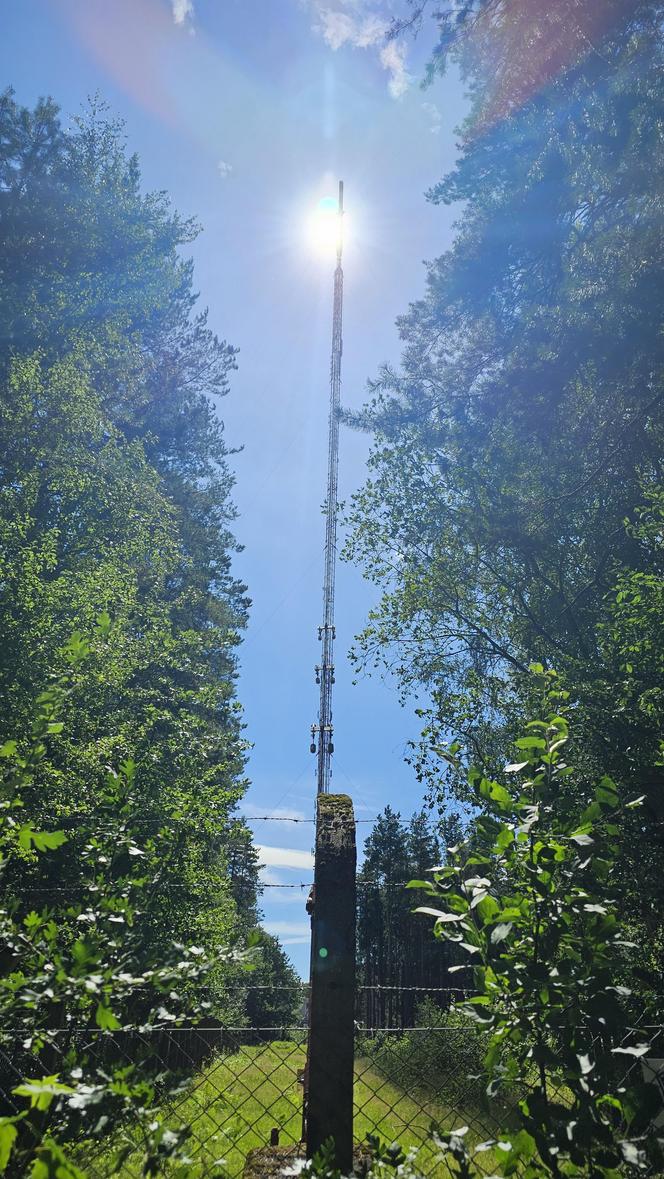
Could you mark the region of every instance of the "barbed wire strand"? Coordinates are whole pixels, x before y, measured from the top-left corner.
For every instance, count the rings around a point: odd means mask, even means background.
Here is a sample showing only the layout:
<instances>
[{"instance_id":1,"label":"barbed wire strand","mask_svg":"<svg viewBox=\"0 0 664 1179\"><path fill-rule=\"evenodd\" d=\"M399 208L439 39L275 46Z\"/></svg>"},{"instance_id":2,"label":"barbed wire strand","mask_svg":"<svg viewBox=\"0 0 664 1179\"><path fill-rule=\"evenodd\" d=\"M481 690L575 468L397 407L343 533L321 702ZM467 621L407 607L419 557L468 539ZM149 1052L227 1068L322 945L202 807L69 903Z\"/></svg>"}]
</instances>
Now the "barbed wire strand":
<instances>
[{"instance_id":1,"label":"barbed wire strand","mask_svg":"<svg viewBox=\"0 0 664 1179\"><path fill-rule=\"evenodd\" d=\"M102 888L111 888L114 882L106 882L102 885L92 882L72 885L33 887L18 887L14 889L14 895L47 895L53 893L70 893L80 891L100 892ZM291 883L259 882L256 890L270 889L310 889L314 883L313 879L306 882L302 881ZM404 881L357 880L356 888L371 887L377 887L382 889L405 888L412 882ZM168 883L158 890L159 895L168 892L186 890L194 891L195 885ZM116 882L119 889L122 882ZM233 884L232 876L229 883Z\"/></svg>"}]
</instances>

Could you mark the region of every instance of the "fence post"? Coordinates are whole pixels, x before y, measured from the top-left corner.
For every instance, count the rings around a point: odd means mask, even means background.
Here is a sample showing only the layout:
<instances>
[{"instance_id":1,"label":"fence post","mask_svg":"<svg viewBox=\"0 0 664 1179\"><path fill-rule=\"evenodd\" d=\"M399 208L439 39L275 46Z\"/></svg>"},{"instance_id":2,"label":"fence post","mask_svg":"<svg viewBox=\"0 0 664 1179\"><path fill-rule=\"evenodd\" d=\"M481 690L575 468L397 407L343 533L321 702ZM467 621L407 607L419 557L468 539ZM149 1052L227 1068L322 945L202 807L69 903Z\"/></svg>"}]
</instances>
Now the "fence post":
<instances>
[{"instance_id":1,"label":"fence post","mask_svg":"<svg viewBox=\"0 0 664 1179\"><path fill-rule=\"evenodd\" d=\"M356 852L354 815L351 799L346 795L322 794L318 795L313 899L310 1014L306 1105L306 1154L311 1158L326 1140L333 1138L336 1150L336 1164L344 1174L352 1169L353 1129L354 1002L355 996Z\"/></svg>"}]
</instances>

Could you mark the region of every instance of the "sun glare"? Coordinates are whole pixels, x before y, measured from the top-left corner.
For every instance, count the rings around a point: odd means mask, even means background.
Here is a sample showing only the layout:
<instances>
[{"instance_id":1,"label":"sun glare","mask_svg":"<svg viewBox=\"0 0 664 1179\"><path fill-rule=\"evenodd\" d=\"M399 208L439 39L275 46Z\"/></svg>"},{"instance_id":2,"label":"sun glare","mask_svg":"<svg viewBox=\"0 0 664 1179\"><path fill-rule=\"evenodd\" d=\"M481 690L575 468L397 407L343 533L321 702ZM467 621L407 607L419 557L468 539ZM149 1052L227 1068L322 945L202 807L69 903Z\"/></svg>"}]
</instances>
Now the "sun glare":
<instances>
[{"instance_id":1,"label":"sun glare","mask_svg":"<svg viewBox=\"0 0 664 1179\"><path fill-rule=\"evenodd\" d=\"M309 242L315 252L325 257L333 256L340 241L341 230L341 221L339 217L337 200L332 197L324 197L318 203L315 209L309 218L307 229ZM343 234L345 240L347 227L346 213L343 219Z\"/></svg>"}]
</instances>

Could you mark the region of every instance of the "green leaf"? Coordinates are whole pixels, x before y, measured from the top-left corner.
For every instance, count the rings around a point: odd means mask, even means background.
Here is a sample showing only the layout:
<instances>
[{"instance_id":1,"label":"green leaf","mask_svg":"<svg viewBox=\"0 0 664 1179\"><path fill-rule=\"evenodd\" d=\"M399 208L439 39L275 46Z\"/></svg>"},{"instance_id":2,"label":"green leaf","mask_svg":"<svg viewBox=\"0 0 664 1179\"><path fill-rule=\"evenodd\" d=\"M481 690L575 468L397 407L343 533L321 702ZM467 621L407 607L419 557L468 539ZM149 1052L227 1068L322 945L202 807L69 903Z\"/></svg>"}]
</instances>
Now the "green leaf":
<instances>
[{"instance_id":1,"label":"green leaf","mask_svg":"<svg viewBox=\"0 0 664 1179\"><path fill-rule=\"evenodd\" d=\"M641 1057L647 1054L651 1049L651 1045L648 1043L641 1043L637 1045L625 1047L617 1047L610 1050L614 1054L627 1055L637 1057Z\"/></svg>"},{"instance_id":2,"label":"green leaf","mask_svg":"<svg viewBox=\"0 0 664 1179\"><path fill-rule=\"evenodd\" d=\"M595 801L586 808L581 816L581 827L590 829L590 826L602 817L602 807L598 801Z\"/></svg>"},{"instance_id":3,"label":"green leaf","mask_svg":"<svg viewBox=\"0 0 664 1179\"><path fill-rule=\"evenodd\" d=\"M615 1096L606 1094L597 1099L598 1108L606 1105L617 1110L622 1116L623 1110L623 1106L621 1101Z\"/></svg>"},{"instance_id":4,"label":"green leaf","mask_svg":"<svg viewBox=\"0 0 664 1179\"><path fill-rule=\"evenodd\" d=\"M442 911L424 906L415 909L414 912L436 917L439 922L458 922L464 920L465 913L460 915Z\"/></svg>"},{"instance_id":5,"label":"green leaf","mask_svg":"<svg viewBox=\"0 0 664 1179\"><path fill-rule=\"evenodd\" d=\"M481 900L477 906L476 911L481 918L484 925L490 923L501 911L499 906L492 896L487 896Z\"/></svg>"},{"instance_id":6,"label":"green leaf","mask_svg":"<svg viewBox=\"0 0 664 1179\"><path fill-rule=\"evenodd\" d=\"M507 922L503 923L498 923L492 931L490 939L493 944L497 944L504 940L509 934L513 927L512 922Z\"/></svg>"},{"instance_id":7,"label":"green leaf","mask_svg":"<svg viewBox=\"0 0 664 1179\"><path fill-rule=\"evenodd\" d=\"M454 768L458 768L459 764L459 760L450 749L439 746L434 746L433 751L442 759L451 764Z\"/></svg>"},{"instance_id":8,"label":"green leaf","mask_svg":"<svg viewBox=\"0 0 664 1179\"><path fill-rule=\"evenodd\" d=\"M108 1006L104 1003L100 1002L97 1007L95 1015L95 1019L98 1026L103 1030L115 1031L120 1029L122 1025Z\"/></svg>"},{"instance_id":9,"label":"green leaf","mask_svg":"<svg viewBox=\"0 0 664 1179\"><path fill-rule=\"evenodd\" d=\"M522 749L543 750L546 749L546 742L543 738L534 736L527 736L518 739L514 742L517 748Z\"/></svg>"},{"instance_id":10,"label":"green leaf","mask_svg":"<svg viewBox=\"0 0 664 1179\"><path fill-rule=\"evenodd\" d=\"M26 826L20 829L18 838L20 846L28 852L33 844L36 850L42 852L56 849L67 841L66 835L62 831L48 832L37 832Z\"/></svg>"},{"instance_id":11,"label":"green leaf","mask_svg":"<svg viewBox=\"0 0 664 1179\"><path fill-rule=\"evenodd\" d=\"M595 791L595 797L600 804L613 808L619 806L619 797L617 789L614 782L609 777L603 777Z\"/></svg>"},{"instance_id":12,"label":"green leaf","mask_svg":"<svg viewBox=\"0 0 664 1179\"><path fill-rule=\"evenodd\" d=\"M14 1124L15 1118L2 1118L0 1121L0 1172L4 1172L9 1161L13 1146L17 1136L17 1130Z\"/></svg>"},{"instance_id":13,"label":"green leaf","mask_svg":"<svg viewBox=\"0 0 664 1179\"><path fill-rule=\"evenodd\" d=\"M9 740L0 746L0 757L5 758L13 757L17 751L17 742L14 740Z\"/></svg>"},{"instance_id":14,"label":"green leaf","mask_svg":"<svg viewBox=\"0 0 664 1179\"><path fill-rule=\"evenodd\" d=\"M494 781L483 779L480 784L479 791L482 797L489 800L497 805L500 810L511 810L513 805L512 797L509 792L505 787Z\"/></svg>"},{"instance_id":15,"label":"green leaf","mask_svg":"<svg viewBox=\"0 0 664 1179\"><path fill-rule=\"evenodd\" d=\"M582 847L593 845L594 841L587 832L582 829L578 829L570 835L570 839Z\"/></svg>"},{"instance_id":16,"label":"green leaf","mask_svg":"<svg viewBox=\"0 0 664 1179\"><path fill-rule=\"evenodd\" d=\"M503 827L498 834L495 841L495 846L498 852L503 852L514 842L514 831L508 827Z\"/></svg>"},{"instance_id":17,"label":"green leaf","mask_svg":"<svg viewBox=\"0 0 664 1179\"><path fill-rule=\"evenodd\" d=\"M112 624L110 615L105 609L97 618L96 623L96 627L100 634L105 636L110 632Z\"/></svg>"},{"instance_id":18,"label":"green leaf","mask_svg":"<svg viewBox=\"0 0 664 1179\"><path fill-rule=\"evenodd\" d=\"M30 1098L31 1107L43 1111L48 1109L55 1097L64 1094L74 1094L74 1089L58 1080L58 1073L38 1080L27 1080L12 1090L13 1094Z\"/></svg>"},{"instance_id":19,"label":"green leaf","mask_svg":"<svg viewBox=\"0 0 664 1179\"><path fill-rule=\"evenodd\" d=\"M86 1175L68 1158L62 1148L52 1139L44 1138L38 1148L38 1156L33 1165L30 1175L30 1179L87 1179Z\"/></svg>"}]
</instances>

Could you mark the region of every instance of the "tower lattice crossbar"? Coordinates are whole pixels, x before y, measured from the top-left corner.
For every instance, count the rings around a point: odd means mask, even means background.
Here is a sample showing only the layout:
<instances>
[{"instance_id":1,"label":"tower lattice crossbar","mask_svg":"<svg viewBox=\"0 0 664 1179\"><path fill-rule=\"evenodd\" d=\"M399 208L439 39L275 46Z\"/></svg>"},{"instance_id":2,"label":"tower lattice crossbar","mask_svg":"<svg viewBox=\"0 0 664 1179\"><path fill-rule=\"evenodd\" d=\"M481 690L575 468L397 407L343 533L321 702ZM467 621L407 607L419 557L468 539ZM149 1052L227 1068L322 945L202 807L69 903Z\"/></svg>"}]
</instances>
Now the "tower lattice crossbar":
<instances>
[{"instance_id":1,"label":"tower lattice crossbar","mask_svg":"<svg viewBox=\"0 0 664 1179\"><path fill-rule=\"evenodd\" d=\"M329 793L331 774L331 760L333 751L332 688L335 681L334 668L334 641L336 636L334 618L338 499L339 421L341 382L343 290L342 252L343 202L343 182L339 181L338 210L338 228L334 282L333 321L330 373L330 402L329 406L325 552L323 598L323 622L319 629L319 639L322 645L321 662L316 667L316 679L320 686L320 697L318 723L311 726L311 751L317 754L317 793Z\"/></svg>"}]
</instances>

